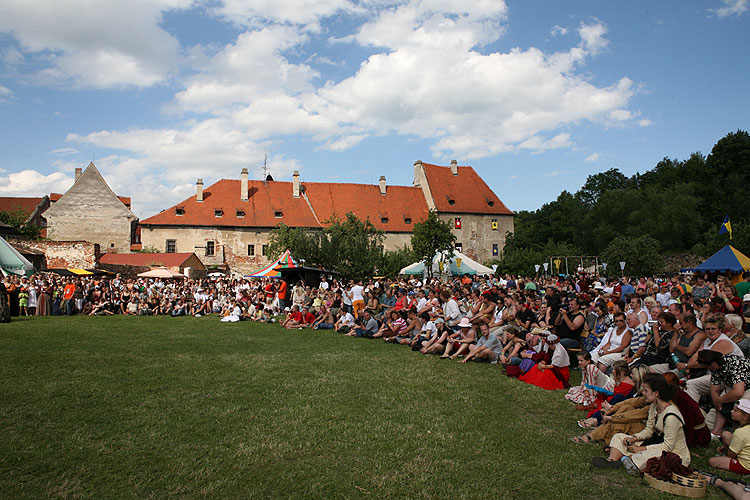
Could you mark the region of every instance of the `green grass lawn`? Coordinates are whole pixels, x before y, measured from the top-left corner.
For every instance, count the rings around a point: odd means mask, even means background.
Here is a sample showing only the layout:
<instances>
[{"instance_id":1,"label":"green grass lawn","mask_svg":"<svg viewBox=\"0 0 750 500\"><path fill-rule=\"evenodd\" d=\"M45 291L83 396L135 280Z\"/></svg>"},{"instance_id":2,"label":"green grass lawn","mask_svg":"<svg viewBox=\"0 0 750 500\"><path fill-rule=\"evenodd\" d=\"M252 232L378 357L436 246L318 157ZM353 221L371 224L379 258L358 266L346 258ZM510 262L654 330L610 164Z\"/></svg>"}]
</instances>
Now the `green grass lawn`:
<instances>
[{"instance_id":1,"label":"green grass lawn","mask_svg":"<svg viewBox=\"0 0 750 500\"><path fill-rule=\"evenodd\" d=\"M579 431L574 421L583 415L563 398L564 391L545 391L505 377L497 366L443 361L378 341L348 338L331 331L285 331L277 325L220 322L217 318L45 317L17 319L0 327L2 398L0 402L0 498L244 498L531 498L664 498L624 471L601 471L590 468L591 456L602 453L600 447L574 444L568 440ZM707 451L693 462L705 468ZM721 492L710 491L706 498L725 498Z\"/></svg>"}]
</instances>

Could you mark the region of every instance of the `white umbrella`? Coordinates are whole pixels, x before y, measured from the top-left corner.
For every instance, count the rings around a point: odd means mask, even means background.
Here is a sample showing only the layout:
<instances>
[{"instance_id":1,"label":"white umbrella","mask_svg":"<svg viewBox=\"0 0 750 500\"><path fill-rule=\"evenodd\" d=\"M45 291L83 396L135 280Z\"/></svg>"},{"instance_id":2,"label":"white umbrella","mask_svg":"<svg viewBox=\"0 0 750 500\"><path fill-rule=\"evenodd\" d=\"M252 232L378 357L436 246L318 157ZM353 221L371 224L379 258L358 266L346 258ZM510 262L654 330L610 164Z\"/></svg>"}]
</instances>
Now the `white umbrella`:
<instances>
[{"instance_id":1,"label":"white umbrella","mask_svg":"<svg viewBox=\"0 0 750 500\"><path fill-rule=\"evenodd\" d=\"M165 267L157 267L145 272L137 274L139 277L152 278L183 278L187 277L184 274L176 272L170 270Z\"/></svg>"}]
</instances>

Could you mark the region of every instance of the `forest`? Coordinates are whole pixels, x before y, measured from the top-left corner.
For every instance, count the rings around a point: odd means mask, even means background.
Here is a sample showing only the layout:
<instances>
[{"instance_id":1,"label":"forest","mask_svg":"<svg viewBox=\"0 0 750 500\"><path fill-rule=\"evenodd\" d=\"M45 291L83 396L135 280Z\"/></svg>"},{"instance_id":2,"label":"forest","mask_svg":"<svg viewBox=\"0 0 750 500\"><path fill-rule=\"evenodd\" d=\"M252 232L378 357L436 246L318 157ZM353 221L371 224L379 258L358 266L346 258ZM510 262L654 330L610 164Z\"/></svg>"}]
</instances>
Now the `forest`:
<instances>
[{"instance_id":1,"label":"forest","mask_svg":"<svg viewBox=\"0 0 750 500\"><path fill-rule=\"evenodd\" d=\"M601 262L615 263L626 260L630 274L656 274L666 272L666 258L683 255L707 257L729 243L743 253L750 253L750 198L747 191L750 184L750 133L739 130L728 134L717 142L707 156L698 151L685 160L665 158L649 170L628 177L615 168L589 176L583 186L575 193L564 191L554 200L533 211L521 211L516 214L514 233L508 235L502 258L498 263L498 271L528 275L534 273L534 265L542 263L551 255L581 255L598 256ZM732 237L718 233L727 215L732 226Z\"/></svg>"}]
</instances>

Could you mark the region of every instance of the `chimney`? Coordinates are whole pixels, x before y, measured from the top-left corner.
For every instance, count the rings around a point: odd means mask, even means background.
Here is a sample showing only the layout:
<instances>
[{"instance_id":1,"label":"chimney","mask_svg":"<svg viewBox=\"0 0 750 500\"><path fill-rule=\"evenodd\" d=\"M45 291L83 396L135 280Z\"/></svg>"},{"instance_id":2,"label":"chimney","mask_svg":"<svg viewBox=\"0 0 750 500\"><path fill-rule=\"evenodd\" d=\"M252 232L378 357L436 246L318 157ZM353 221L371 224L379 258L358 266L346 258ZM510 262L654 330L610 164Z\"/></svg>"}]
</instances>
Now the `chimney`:
<instances>
[{"instance_id":1,"label":"chimney","mask_svg":"<svg viewBox=\"0 0 750 500\"><path fill-rule=\"evenodd\" d=\"M380 192L381 195L386 195L386 177L384 176L380 176L379 182Z\"/></svg>"},{"instance_id":2,"label":"chimney","mask_svg":"<svg viewBox=\"0 0 750 500\"><path fill-rule=\"evenodd\" d=\"M458 171L457 169L458 165L457 164L457 160L452 160L450 166L451 171L454 176L456 176L458 175Z\"/></svg>"},{"instance_id":3,"label":"chimney","mask_svg":"<svg viewBox=\"0 0 750 500\"><path fill-rule=\"evenodd\" d=\"M82 168L78 167L80 168L75 168L75 182L77 182L81 176L82 174Z\"/></svg>"},{"instance_id":4,"label":"chimney","mask_svg":"<svg viewBox=\"0 0 750 500\"><path fill-rule=\"evenodd\" d=\"M299 173L296 169L293 173L293 197L297 199L300 195L300 188Z\"/></svg>"},{"instance_id":5,"label":"chimney","mask_svg":"<svg viewBox=\"0 0 750 500\"><path fill-rule=\"evenodd\" d=\"M243 168L241 172L241 201L248 201L248 172L247 168Z\"/></svg>"},{"instance_id":6,"label":"chimney","mask_svg":"<svg viewBox=\"0 0 750 500\"><path fill-rule=\"evenodd\" d=\"M196 201L201 202L203 201L203 180L202 178L198 178L196 184Z\"/></svg>"}]
</instances>

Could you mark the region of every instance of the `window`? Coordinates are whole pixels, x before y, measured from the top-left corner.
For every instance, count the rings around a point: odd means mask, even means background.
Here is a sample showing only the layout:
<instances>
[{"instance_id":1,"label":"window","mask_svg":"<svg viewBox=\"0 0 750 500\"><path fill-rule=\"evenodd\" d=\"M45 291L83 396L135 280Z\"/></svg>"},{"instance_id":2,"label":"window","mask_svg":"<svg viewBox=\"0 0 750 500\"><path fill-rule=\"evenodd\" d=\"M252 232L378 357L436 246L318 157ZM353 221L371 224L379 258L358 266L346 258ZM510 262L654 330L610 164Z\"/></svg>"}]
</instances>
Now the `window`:
<instances>
[{"instance_id":1,"label":"window","mask_svg":"<svg viewBox=\"0 0 750 500\"><path fill-rule=\"evenodd\" d=\"M489 207L494 207L495 202L492 200L488 200L487 202Z\"/></svg>"},{"instance_id":2,"label":"window","mask_svg":"<svg viewBox=\"0 0 750 500\"><path fill-rule=\"evenodd\" d=\"M248 247L248 256L254 256L255 254L255 245L251 244L249 244Z\"/></svg>"},{"instance_id":3,"label":"window","mask_svg":"<svg viewBox=\"0 0 750 500\"><path fill-rule=\"evenodd\" d=\"M266 256L267 255L268 245L262 245L262 256Z\"/></svg>"},{"instance_id":4,"label":"window","mask_svg":"<svg viewBox=\"0 0 750 500\"><path fill-rule=\"evenodd\" d=\"M176 240L166 240L166 253L176 253Z\"/></svg>"},{"instance_id":5,"label":"window","mask_svg":"<svg viewBox=\"0 0 750 500\"><path fill-rule=\"evenodd\" d=\"M497 231L498 229L498 223L497 219L492 219L491 224L491 228L493 231Z\"/></svg>"},{"instance_id":6,"label":"window","mask_svg":"<svg viewBox=\"0 0 750 500\"><path fill-rule=\"evenodd\" d=\"M499 254L498 244L492 244L492 255L494 256L498 256Z\"/></svg>"},{"instance_id":7,"label":"window","mask_svg":"<svg viewBox=\"0 0 750 500\"><path fill-rule=\"evenodd\" d=\"M110 243L110 248L114 248L115 244L114 246L114 243Z\"/></svg>"},{"instance_id":8,"label":"window","mask_svg":"<svg viewBox=\"0 0 750 500\"><path fill-rule=\"evenodd\" d=\"M242 210L236 210L236 217L239 218L244 218L245 216L245 212Z\"/></svg>"},{"instance_id":9,"label":"window","mask_svg":"<svg viewBox=\"0 0 750 500\"><path fill-rule=\"evenodd\" d=\"M281 211L276 211L275 210L274 215L277 218L281 218L283 216L283 212Z\"/></svg>"},{"instance_id":10,"label":"window","mask_svg":"<svg viewBox=\"0 0 750 500\"><path fill-rule=\"evenodd\" d=\"M208 256L213 256L215 253L215 242L213 241L207 241L206 244L205 255Z\"/></svg>"},{"instance_id":11,"label":"window","mask_svg":"<svg viewBox=\"0 0 750 500\"><path fill-rule=\"evenodd\" d=\"M409 217L405 217L404 220L405 224L410 224L412 223L412 219Z\"/></svg>"},{"instance_id":12,"label":"window","mask_svg":"<svg viewBox=\"0 0 750 500\"><path fill-rule=\"evenodd\" d=\"M176 207L175 210L175 215L178 216L183 216L185 212L184 207Z\"/></svg>"},{"instance_id":13,"label":"window","mask_svg":"<svg viewBox=\"0 0 750 500\"><path fill-rule=\"evenodd\" d=\"M455 206L455 200L449 198L448 201L449 205L453 206L454 204Z\"/></svg>"},{"instance_id":14,"label":"window","mask_svg":"<svg viewBox=\"0 0 750 500\"><path fill-rule=\"evenodd\" d=\"M381 217L381 223L386 224L390 221L389 220L388 217Z\"/></svg>"},{"instance_id":15,"label":"window","mask_svg":"<svg viewBox=\"0 0 750 500\"><path fill-rule=\"evenodd\" d=\"M223 217L224 214L223 209L214 209L214 213L215 217Z\"/></svg>"},{"instance_id":16,"label":"window","mask_svg":"<svg viewBox=\"0 0 750 500\"><path fill-rule=\"evenodd\" d=\"M462 243L458 242L456 243L455 244L455 248L458 252L462 252Z\"/></svg>"},{"instance_id":17,"label":"window","mask_svg":"<svg viewBox=\"0 0 750 500\"><path fill-rule=\"evenodd\" d=\"M461 229L461 219L460 217L456 217L455 220L455 229Z\"/></svg>"}]
</instances>

